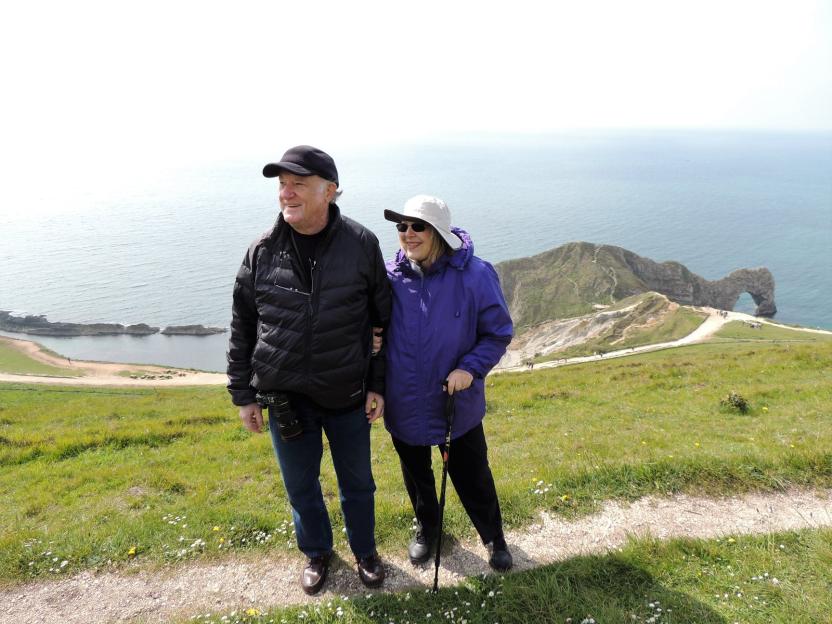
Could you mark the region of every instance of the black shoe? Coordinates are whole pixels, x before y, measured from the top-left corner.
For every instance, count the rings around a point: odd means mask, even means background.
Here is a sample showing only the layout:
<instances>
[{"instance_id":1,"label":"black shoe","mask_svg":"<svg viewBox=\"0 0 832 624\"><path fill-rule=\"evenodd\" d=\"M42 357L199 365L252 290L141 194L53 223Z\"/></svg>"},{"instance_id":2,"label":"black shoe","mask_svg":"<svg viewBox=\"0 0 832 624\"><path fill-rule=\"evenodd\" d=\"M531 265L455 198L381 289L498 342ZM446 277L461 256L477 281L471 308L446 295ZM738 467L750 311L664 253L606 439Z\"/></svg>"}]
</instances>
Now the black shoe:
<instances>
[{"instance_id":1,"label":"black shoe","mask_svg":"<svg viewBox=\"0 0 832 624\"><path fill-rule=\"evenodd\" d=\"M490 567L497 571L502 572L508 571L513 566L513 560L506 543L504 537L500 535L487 545L490 553L489 563Z\"/></svg>"},{"instance_id":2,"label":"black shoe","mask_svg":"<svg viewBox=\"0 0 832 624\"><path fill-rule=\"evenodd\" d=\"M313 595L319 592L325 582L331 557L331 552L329 554L310 558L302 573L301 581L301 585L304 592L309 595Z\"/></svg>"},{"instance_id":3,"label":"black shoe","mask_svg":"<svg viewBox=\"0 0 832 624\"><path fill-rule=\"evenodd\" d=\"M379 587L383 582L385 575L383 566L378 554L374 553L364 558L356 558L359 578L365 586L372 588Z\"/></svg>"},{"instance_id":4,"label":"black shoe","mask_svg":"<svg viewBox=\"0 0 832 624\"><path fill-rule=\"evenodd\" d=\"M436 540L421 530L419 530L411 542L408 547L408 552L411 563L415 565L424 563L428 561L432 553L434 545Z\"/></svg>"}]
</instances>

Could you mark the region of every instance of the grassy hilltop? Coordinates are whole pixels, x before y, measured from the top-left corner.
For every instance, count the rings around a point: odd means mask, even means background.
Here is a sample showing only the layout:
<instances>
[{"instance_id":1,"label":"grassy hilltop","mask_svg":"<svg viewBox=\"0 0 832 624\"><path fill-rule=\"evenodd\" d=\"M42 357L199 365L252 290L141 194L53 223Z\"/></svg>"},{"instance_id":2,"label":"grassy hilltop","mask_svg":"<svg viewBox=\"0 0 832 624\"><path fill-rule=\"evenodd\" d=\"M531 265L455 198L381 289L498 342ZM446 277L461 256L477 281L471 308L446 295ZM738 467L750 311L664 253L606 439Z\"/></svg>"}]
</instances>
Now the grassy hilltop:
<instances>
[{"instance_id":1,"label":"grassy hilltop","mask_svg":"<svg viewBox=\"0 0 832 624\"><path fill-rule=\"evenodd\" d=\"M593 304L613 304L622 299L648 290L625 263L610 258L599 264L597 260L598 246L591 243L580 242L566 244L534 256L500 262L495 267L500 277L501 285L517 328L521 329L548 320L579 316L593 311Z\"/></svg>"},{"instance_id":2,"label":"grassy hilltop","mask_svg":"<svg viewBox=\"0 0 832 624\"><path fill-rule=\"evenodd\" d=\"M489 377L487 426L492 464L508 528L519 528L534 520L540 509L569 517L593 511L602 500L681 492L719 496L748 491L782 491L793 486L832 487L832 379L832 341L797 342L732 336L730 331L717 342L592 364ZM290 516L268 438L243 431L222 387L170 389L92 389L0 384L0 584L59 577L82 570L169 565L275 550L294 553ZM522 622L526 608L548 613L607 613L610 621L623 621L634 609L648 619L644 599L654 594L677 607L674 622L787 621L791 612L810 622L830 604L828 565L832 560L832 533L819 530L737 540L730 554L712 541L657 543L637 541L623 553L570 560L561 565L510 577L475 581L458 591L479 601L491 591L503 592L500 604L472 621ZM378 537L382 551L401 549L410 537L411 516L393 449L383 427L373 427ZM765 606L728 603L713 598L714 588L727 584L735 572L775 566L791 582L766 593ZM446 518L447 531L456 536L472 536L472 529L455 496L450 495ZM322 478L337 535L342 535L334 473L325 459ZM403 622L401 596L389 596L383 607L393 620ZM416 622L438 604L417 596L410 608ZM724 401L732 391L747 401L746 413ZM348 622L377 621L356 605ZM459 602L451 588L439 604ZM349 553L341 537L335 549ZM772 551L771 540L789 546Z\"/></svg>"}]
</instances>

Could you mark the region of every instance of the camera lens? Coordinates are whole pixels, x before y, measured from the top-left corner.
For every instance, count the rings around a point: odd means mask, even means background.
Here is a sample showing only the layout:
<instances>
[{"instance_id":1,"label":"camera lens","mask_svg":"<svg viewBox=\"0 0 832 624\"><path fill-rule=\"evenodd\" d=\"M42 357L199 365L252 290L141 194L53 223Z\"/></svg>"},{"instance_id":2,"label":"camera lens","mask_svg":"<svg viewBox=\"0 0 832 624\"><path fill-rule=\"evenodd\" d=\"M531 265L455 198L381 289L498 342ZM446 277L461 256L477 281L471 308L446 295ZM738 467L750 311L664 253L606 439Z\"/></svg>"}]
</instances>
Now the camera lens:
<instances>
[{"instance_id":1,"label":"camera lens","mask_svg":"<svg viewBox=\"0 0 832 624\"><path fill-rule=\"evenodd\" d=\"M291 440L302 434L302 426L289 406L288 398L284 395L280 395L273 404L269 406L270 414L275 416L278 424L278 429L281 436L284 440Z\"/></svg>"}]
</instances>

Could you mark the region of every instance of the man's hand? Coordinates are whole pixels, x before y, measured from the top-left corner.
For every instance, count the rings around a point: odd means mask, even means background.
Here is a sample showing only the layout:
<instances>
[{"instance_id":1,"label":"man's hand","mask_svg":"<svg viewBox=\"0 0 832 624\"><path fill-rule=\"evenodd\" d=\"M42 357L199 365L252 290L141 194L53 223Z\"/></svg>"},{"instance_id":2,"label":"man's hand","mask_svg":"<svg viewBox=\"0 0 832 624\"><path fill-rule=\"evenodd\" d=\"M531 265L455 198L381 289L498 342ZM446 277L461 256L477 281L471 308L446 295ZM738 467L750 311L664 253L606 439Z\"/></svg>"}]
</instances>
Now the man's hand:
<instances>
[{"instance_id":1,"label":"man's hand","mask_svg":"<svg viewBox=\"0 0 832 624\"><path fill-rule=\"evenodd\" d=\"M262 409L260 405L256 403L252 403L247 405L240 407L239 412L240 418L244 426L250 431L256 433L262 433L263 421Z\"/></svg>"},{"instance_id":2,"label":"man's hand","mask_svg":"<svg viewBox=\"0 0 832 624\"><path fill-rule=\"evenodd\" d=\"M367 392L365 407L365 411L368 421L371 423L380 418L383 418L384 414L384 397L376 392Z\"/></svg>"},{"instance_id":3,"label":"man's hand","mask_svg":"<svg viewBox=\"0 0 832 624\"><path fill-rule=\"evenodd\" d=\"M455 391L463 391L470 387L474 378L470 373L461 369L455 369L447 376L447 390L449 395L453 395Z\"/></svg>"}]
</instances>

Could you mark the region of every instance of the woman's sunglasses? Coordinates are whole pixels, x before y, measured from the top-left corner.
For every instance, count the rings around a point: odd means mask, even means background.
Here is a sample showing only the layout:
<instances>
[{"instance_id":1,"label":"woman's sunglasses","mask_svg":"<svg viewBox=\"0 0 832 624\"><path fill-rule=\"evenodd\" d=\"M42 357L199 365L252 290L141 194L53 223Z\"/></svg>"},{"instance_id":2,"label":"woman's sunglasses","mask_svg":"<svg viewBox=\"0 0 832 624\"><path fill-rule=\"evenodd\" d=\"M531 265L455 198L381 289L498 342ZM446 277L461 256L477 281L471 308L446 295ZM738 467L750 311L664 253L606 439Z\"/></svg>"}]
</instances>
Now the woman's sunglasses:
<instances>
[{"instance_id":1,"label":"woman's sunglasses","mask_svg":"<svg viewBox=\"0 0 832 624\"><path fill-rule=\"evenodd\" d=\"M408 223L400 222L396 224L396 228L399 232L403 233L407 231L409 226L414 232L420 233L426 231L427 224L420 222Z\"/></svg>"}]
</instances>

